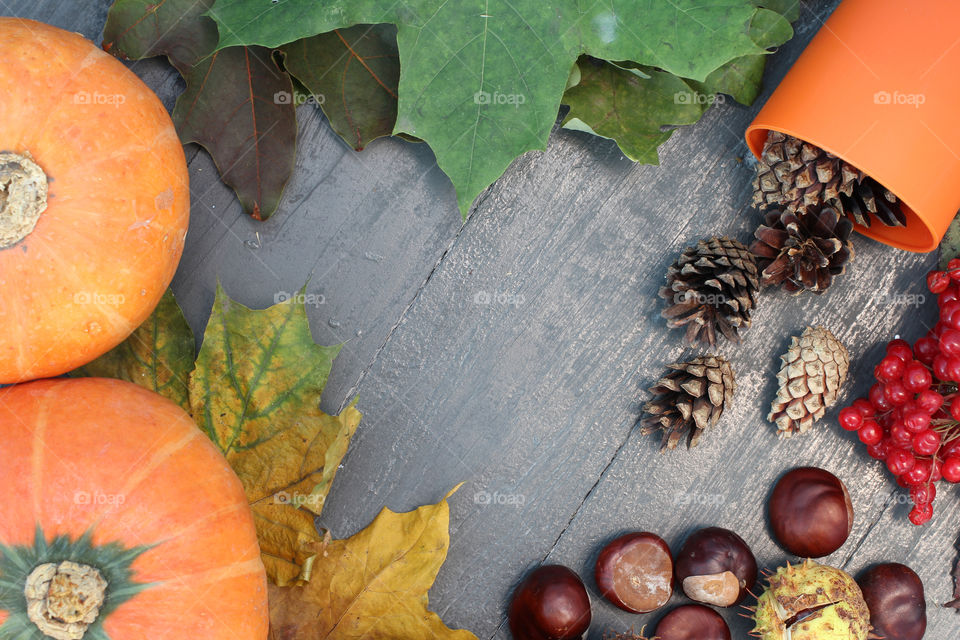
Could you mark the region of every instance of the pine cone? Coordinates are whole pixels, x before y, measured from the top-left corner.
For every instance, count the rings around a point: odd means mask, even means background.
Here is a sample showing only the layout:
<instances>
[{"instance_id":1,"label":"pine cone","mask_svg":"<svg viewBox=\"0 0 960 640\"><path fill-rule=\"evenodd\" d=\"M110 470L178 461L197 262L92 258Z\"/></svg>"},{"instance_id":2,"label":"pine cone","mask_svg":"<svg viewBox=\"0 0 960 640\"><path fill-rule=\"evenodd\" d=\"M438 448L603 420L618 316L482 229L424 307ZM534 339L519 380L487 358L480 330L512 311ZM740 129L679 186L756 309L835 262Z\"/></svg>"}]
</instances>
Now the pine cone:
<instances>
[{"instance_id":1,"label":"pine cone","mask_svg":"<svg viewBox=\"0 0 960 640\"><path fill-rule=\"evenodd\" d=\"M641 420L642 434L649 434L659 430L663 431L662 450L674 449L684 436L688 436L688 449L696 446L703 431L716 425L721 416L727 402L731 401L736 387L734 373L728 361L720 356L710 355L698 357L689 362L668 365L671 370L649 390L655 397L644 405L643 410L648 415Z\"/></svg>"},{"instance_id":2,"label":"pine cone","mask_svg":"<svg viewBox=\"0 0 960 640\"><path fill-rule=\"evenodd\" d=\"M836 402L839 391L847 378L849 362L847 349L831 332L820 326L806 328L799 338L793 337L787 353L781 356L782 364L777 376L779 387L767 419L777 425L779 434L783 437L789 437L795 433L804 433Z\"/></svg>"},{"instance_id":3,"label":"pine cone","mask_svg":"<svg viewBox=\"0 0 960 640\"><path fill-rule=\"evenodd\" d=\"M872 215L888 226L905 226L906 221L895 195L851 164L814 145L776 131L770 131L757 166L757 177L753 183L754 191L753 203L760 208L781 207L790 212L802 213L825 205L835 208L842 215L850 215L861 225L870 226Z\"/></svg>"},{"instance_id":4,"label":"pine cone","mask_svg":"<svg viewBox=\"0 0 960 640\"><path fill-rule=\"evenodd\" d=\"M759 288L758 268L754 257L742 243L726 237L715 237L709 240L701 240L696 247L688 247L667 271L667 285L660 289L659 295L668 301L668 307L660 314L668 320L668 326L674 328L686 325L685 339L690 345L699 342L715 346L717 330L730 341L739 343L738 329L749 327L751 313L756 304L755 294Z\"/></svg>"},{"instance_id":5,"label":"pine cone","mask_svg":"<svg viewBox=\"0 0 960 640\"><path fill-rule=\"evenodd\" d=\"M855 255L850 238L853 226L850 219L839 217L837 210L827 207L798 214L775 210L766 214L764 223L755 232L756 240L750 245L750 251L756 256L761 275L761 286L780 285L790 293L797 294L805 290L821 293L831 285L834 277L843 274L847 263Z\"/></svg>"}]
</instances>

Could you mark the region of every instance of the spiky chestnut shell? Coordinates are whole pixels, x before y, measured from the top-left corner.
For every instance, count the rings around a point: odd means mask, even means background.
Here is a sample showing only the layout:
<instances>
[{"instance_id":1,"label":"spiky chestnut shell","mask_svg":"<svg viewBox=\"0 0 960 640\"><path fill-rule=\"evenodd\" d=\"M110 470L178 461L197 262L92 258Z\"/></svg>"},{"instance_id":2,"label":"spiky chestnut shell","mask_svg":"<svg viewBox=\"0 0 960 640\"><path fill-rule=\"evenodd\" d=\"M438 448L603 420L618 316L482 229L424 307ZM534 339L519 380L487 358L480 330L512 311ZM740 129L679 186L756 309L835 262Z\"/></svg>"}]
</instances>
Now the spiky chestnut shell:
<instances>
[{"instance_id":1,"label":"spiky chestnut shell","mask_svg":"<svg viewBox=\"0 0 960 640\"><path fill-rule=\"evenodd\" d=\"M754 614L756 625L752 633L761 640L867 640L870 629L870 615L859 586L851 576L836 568L806 560L803 564L780 567L769 579L768 587L759 598Z\"/></svg>"}]
</instances>

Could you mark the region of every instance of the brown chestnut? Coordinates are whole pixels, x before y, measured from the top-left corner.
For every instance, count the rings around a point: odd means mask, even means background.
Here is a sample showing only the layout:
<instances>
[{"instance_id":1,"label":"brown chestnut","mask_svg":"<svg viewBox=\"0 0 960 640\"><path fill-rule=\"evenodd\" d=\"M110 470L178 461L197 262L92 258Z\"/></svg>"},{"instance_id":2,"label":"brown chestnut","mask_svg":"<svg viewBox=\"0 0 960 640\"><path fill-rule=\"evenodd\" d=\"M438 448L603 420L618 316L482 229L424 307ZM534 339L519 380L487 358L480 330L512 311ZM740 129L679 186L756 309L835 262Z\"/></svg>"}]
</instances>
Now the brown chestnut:
<instances>
[{"instance_id":1,"label":"brown chestnut","mask_svg":"<svg viewBox=\"0 0 960 640\"><path fill-rule=\"evenodd\" d=\"M729 628L723 618L715 611L705 606L697 604L681 605L667 613L657 624L654 635L656 640L731 640L731 634Z\"/></svg>"},{"instance_id":2,"label":"brown chestnut","mask_svg":"<svg viewBox=\"0 0 960 640\"><path fill-rule=\"evenodd\" d=\"M903 564L889 563L875 566L862 575L858 581L870 613L870 620L875 634L888 640L920 640L924 635L927 623L926 616L926 605L923 585L919 576L911 569Z\"/></svg>"},{"instance_id":3,"label":"brown chestnut","mask_svg":"<svg viewBox=\"0 0 960 640\"><path fill-rule=\"evenodd\" d=\"M599 591L616 606L633 613L647 613L665 605L672 595L673 563L669 547L662 538L650 532L633 532L621 536L608 543L602 550L595 564L595 578Z\"/></svg>"},{"instance_id":4,"label":"brown chestnut","mask_svg":"<svg viewBox=\"0 0 960 640\"><path fill-rule=\"evenodd\" d=\"M849 536L853 525L853 508L847 488L836 476L822 469L810 467L792 469L780 479L774 489L769 504L769 514L774 535L785 549L800 557L817 558L829 555L841 547Z\"/></svg>"},{"instance_id":5,"label":"brown chestnut","mask_svg":"<svg viewBox=\"0 0 960 640\"><path fill-rule=\"evenodd\" d=\"M721 607L727 607L740 603L756 583L758 567L754 555L744 540L732 531L717 527L710 527L696 531L687 538L675 558L676 578L685 594L693 600Z\"/></svg>"},{"instance_id":6,"label":"brown chestnut","mask_svg":"<svg viewBox=\"0 0 960 640\"><path fill-rule=\"evenodd\" d=\"M580 640L588 630L591 620L590 600L583 582L571 569L561 565L545 565L535 570L519 585L514 593L509 612L509 626L515 640Z\"/></svg>"}]
</instances>

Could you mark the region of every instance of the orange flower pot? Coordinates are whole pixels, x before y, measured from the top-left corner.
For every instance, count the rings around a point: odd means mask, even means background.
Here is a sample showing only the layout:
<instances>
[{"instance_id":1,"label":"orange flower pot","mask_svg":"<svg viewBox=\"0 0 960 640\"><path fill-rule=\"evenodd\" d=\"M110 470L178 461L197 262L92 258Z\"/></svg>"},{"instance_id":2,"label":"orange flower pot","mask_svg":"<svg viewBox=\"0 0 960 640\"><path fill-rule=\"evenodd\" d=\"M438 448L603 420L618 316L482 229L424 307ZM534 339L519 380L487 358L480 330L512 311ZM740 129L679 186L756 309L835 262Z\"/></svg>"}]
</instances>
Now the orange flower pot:
<instances>
[{"instance_id":1,"label":"orange flower pot","mask_svg":"<svg viewBox=\"0 0 960 640\"><path fill-rule=\"evenodd\" d=\"M840 157L877 180L900 199L907 221L906 227L888 227L878 222L868 228L857 225L855 230L881 242L918 253L935 250L960 206L960 2L953 0L844 0L820 29L746 131L746 141L754 155L759 156L769 129L805 140Z\"/></svg>"}]
</instances>

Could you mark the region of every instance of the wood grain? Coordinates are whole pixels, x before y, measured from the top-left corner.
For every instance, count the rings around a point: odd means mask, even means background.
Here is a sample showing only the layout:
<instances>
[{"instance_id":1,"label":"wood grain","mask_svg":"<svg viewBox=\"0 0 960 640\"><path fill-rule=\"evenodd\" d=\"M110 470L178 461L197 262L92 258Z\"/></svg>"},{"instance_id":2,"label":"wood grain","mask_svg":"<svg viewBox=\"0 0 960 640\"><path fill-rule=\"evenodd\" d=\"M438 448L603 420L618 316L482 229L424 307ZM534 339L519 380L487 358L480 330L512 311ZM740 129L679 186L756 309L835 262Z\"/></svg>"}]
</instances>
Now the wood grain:
<instances>
[{"instance_id":1,"label":"wood grain","mask_svg":"<svg viewBox=\"0 0 960 640\"><path fill-rule=\"evenodd\" d=\"M190 156L194 216L185 255L173 287L194 329L202 330L218 276L232 296L251 306L265 306L310 278L306 291L322 302L308 309L316 336L323 343L346 342L322 404L331 412L358 396L365 416L321 518L337 537L348 536L366 525L383 505L405 510L438 499L460 480L468 482L452 500L450 555L431 594L431 605L450 625L468 628L482 638L508 638L504 615L510 592L527 571L542 562L565 562L583 575L596 605L590 638L655 623L659 615L631 616L602 601L592 582L592 564L602 543L627 529L653 530L678 548L687 534L702 525L726 526L742 534L768 569L790 559L769 536L764 504L776 478L792 466L812 464L829 469L846 481L854 498L856 525L848 543L827 560L854 572L878 561L904 561L920 573L928 592L931 639L956 637L959 615L937 605L951 598L950 568L960 515L957 491L943 486L932 523L919 529L908 523L904 494L856 440L836 427L836 407L808 436L780 441L764 418L774 394L778 356L807 324L825 324L848 345L853 365L844 401L865 393L884 342L898 332L915 340L935 318L931 303L919 308L889 303L896 294L923 294L923 276L937 258L895 250L857 236L855 261L826 295L794 298L767 290L741 346L720 345L738 373L738 395L719 426L694 450L659 454L657 437L642 437L634 427L645 392L667 363L700 353L680 347L680 332L665 329L656 293L668 265L683 247L716 233L748 240L758 220L746 208L753 170L741 135L746 125L837 1L806 2L794 39L772 58L765 77L766 91L752 109L729 103L712 108L700 124L681 130L663 147L661 167L633 165L611 142L557 130L546 152L525 154L480 200L462 226L452 190L426 146L382 139L357 155L336 138L319 112L301 107L297 170L278 213L265 224L246 218L203 151ZM109 2L65 4L49 0L7 0L3 13L34 17L98 37ZM169 107L183 86L160 61L134 65ZM736 638L745 638L750 625L734 611L724 611Z\"/></svg>"}]
</instances>

